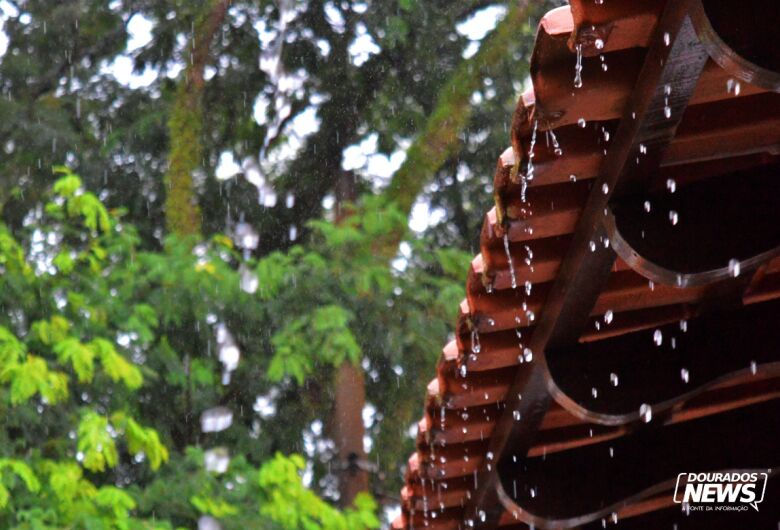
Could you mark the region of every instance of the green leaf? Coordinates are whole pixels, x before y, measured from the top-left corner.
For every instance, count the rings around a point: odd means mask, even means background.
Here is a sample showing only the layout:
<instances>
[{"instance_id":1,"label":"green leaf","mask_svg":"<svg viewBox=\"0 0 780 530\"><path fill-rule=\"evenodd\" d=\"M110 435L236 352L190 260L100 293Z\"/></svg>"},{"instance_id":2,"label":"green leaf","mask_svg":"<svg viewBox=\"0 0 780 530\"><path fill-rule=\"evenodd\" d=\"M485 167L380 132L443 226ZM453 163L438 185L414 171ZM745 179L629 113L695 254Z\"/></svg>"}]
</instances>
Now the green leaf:
<instances>
[{"instance_id":1,"label":"green leaf","mask_svg":"<svg viewBox=\"0 0 780 530\"><path fill-rule=\"evenodd\" d=\"M109 377L116 382L121 381L131 390L139 388L143 382L143 378L140 370L117 352L112 343L104 339L98 338L90 342L89 346L100 360L104 370Z\"/></svg>"},{"instance_id":2,"label":"green leaf","mask_svg":"<svg viewBox=\"0 0 780 530\"><path fill-rule=\"evenodd\" d=\"M7 328L0 326L0 365L6 365L17 362L25 356L26 350L23 344L18 340L14 334L10 332Z\"/></svg>"},{"instance_id":3,"label":"green leaf","mask_svg":"<svg viewBox=\"0 0 780 530\"><path fill-rule=\"evenodd\" d=\"M68 320L58 315L54 315L51 319L34 322L31 327L33 334L46 346L61 342L67 338L67 334L71 325Z\"/></svg>"},{"instance_id":4,"label":"green leaf","mask_svg":"<svg viewBox=\"0 0 780 530\"><path fill-rule=\"evenodd\" d=\"M80 383L90 382L94 375L94 361L95 353L93 349L83 344L76 338L70 337L60 341L54 345L53 350L61 363L71 363Z\"/></svg>"},{"instance_id":5,"label":"green leaf","mask_svg":"<svg viewBox=\"0 0 780 530\"><path fill-rule=\"evenodd\" d=\"M63 168L65 169L57 172L55 168L55 172L65 173L65 176L58 178L53 187L54 193L63 197L72 197L82 186L82 182L80 178L74 174L72 174L68 168ZM62 166L58 167L62 169Z\"/></svg>"},{"instance_id":6,"label":"green leaf","mask_svg":"<svg viewBox=\"0 0 780 530\"><path fill-rule=\"evenodd\" d=\"M118 462L118 454L114 440L109 432L109 423L107 418L89 410L82 417L77 429L78 440L77 449L84 454L83 466L90 471L103 471L107 468L114 468Z\"/></svg>"},{"instance_id":7,"label":"green leaf","mask_svg":"<svg viewBox=\"0 0 780 530\"><path fill-rule=\"evenodd\" d=\"M11 382L10 397L11 403L15 405L25 402L37 393L52 404L64 399L68 395L67 376L61 373L50 371L45 361L38 357L29 354L23 363L11 363L0 368L0 382Z\"/></svg>"},{"instance_id":8,"label":"green leaf","mask_svg":"<svg viewBox=\"0 0 780 530\"><path fill-rule=\"evenodd\" d=\"M111 486L102 486L98 490L94 500L95 504L101 507L109 509L117 519L125 519L129 516L129 511L134 509L136 506L134 499L126 492L118 488Z\"/></svg>"}]
</instances>

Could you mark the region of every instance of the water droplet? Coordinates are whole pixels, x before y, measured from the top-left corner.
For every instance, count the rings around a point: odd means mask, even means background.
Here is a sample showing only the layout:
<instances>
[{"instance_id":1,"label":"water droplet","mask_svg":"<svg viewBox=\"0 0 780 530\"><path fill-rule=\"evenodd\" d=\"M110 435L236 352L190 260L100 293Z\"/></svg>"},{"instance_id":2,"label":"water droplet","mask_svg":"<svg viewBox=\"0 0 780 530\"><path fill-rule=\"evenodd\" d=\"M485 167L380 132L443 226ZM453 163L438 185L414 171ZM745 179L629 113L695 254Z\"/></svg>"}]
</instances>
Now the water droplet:
<instances>
[{"instance_id":1,"label":"water droplet","mask_svg":"<svg viewBox=\"0 0 780 530\"><path fill-rule=\"evenodd\" d=\"M597 50L599 50L603 49L605 44L603 40L604 39L598 38L594 40L594 45Z\"/></svg>"},{"instance_id":2,"label":"water droplet","mask_svg":"<svg viewBox=\"0 0 780 530\"><path fill-rule=\"evenodd\" d=\"M585 128L587 124L586 120L582 117L578 119L577 124L580 128Z\"/></svg>"},{"instance_id":3,"label":"water droplet","mask_svg":"<svg viewBox=\"0 0 780 530\"><path fill-rule=\"evenodd\" d=\"M591 391L592 396L593 398L597 398L598 396L598 392L597 388L593 387Z\"/></svg>"},{"instance_id":4,"label":"water droplet","mask_svg":"<svg viewBox=\"0 0 780 530\"><path fill-rule=\"evenodd\" d=\"M576 60L575 67L574 88L581 88L583 84L582 79L582 45L577 43L576 48Z\"/></svg>"},{"instance_id":5,"label":"water droplet","mask_svg":"<svg viewBox=\"0 0 780 530\"><path fill-rule=\"evenodd\" d=\"M665 105L664 108L664 115L666 119L667 119L671 118L672 112L671 108L669 105Z\"/></svg>"},{"instance_id":6,"label":"water droplet","mask_svg":"<svg viewBox=\"0 0 780 530\"><path fill-rule=\"evenodd\" d=\"M751 361L749 366L751 374L754 375L757 373L757 364L755 361Z\"/></svg>"},{"instance_id":7,"label":"water droplet","mask_svg":"<svg viewBox=\"0 0 780 530\"><path fill-rule=\"evenodd\" d=\"M538 121L535 119L528 151L528 161L526 174L522 176L521 189L521 201L526 204L526 195L528 183L532 181L534 177L534 167L533 163L534 155L534 150L536 141L538 125Z\"/></svg>"},{"instance_id":8,"label":"water droplet","mask_svg":"<svg viewBox=\"0 0 780 530\"><path fill-rule=\"evenodd\" d=\"M671 41L670 40L670 36L669 32L664 32L663 37L663 41L666 46L669 46Z\"/></svg>"},{"instance_id":9,"label":"water droplet","mask_svg":"<svg viewBox=\"0 0 780 530\"><path fill-rule=\"evenodd\" d=\"M689 372L686 368L682 368L680 372L680 374L681 378L684 383L688 383L689 381Z\"/></svg>"},{"instance_id":10,"label":"water droplet","mask_svg":"<svg viewBox=\"0 0 780 530\"><path fill-rule=\"evenodd\" d=\"M476 327L474 327L471 332L471 350L473 354L478 354L481 350L481 346L480 342L479 333Z\"/></svg>"},{"instance_id":11,"label":"water droplet","mask_svg":"<svg viewBox=\"0 0 780 530\"><path fill-rule=\"evenodd\" d=\"M575 174L571 174L569 177L570 181L572 182L576 182L577 180L577 178Z\"/></svg>"},{"instance_id":12,"label":"water droplet","mask_svg":"<svg viewBox=\"0 0 780 530\"><path fill-rule=\"evenodd\" d=\"M644 201L644 210L649 213L651 210L651 205L650 201Z\"/></svg>"},{"instance_id":13,"label":"water droplet","mask_svg":"<svg viewBox=\"0 0 780 530\"><path fill-rule=\"evenodd\" d=\"M639 413L640 417L644 423L649 423L652 419L652 409L650 405L646 404L642 404L639 409Z\"/></svg>"},{"instance_id":14,"label":"water droplet","mask_svg":"<svg viewBox=\"0 0 780 530\"><path fill-rule=\"evenodd\" d=\"M615 373L610 373L610 384L611 382L612 386L617 387L619 384L619 378L617 374Z\"/></svg>"},{"instance_id":15,"label":"water droplet","mask_svg":"<svg viewBox=\"0 0 780 530\"><path fill-rule=\"evenodd\" d=\"M595 242L591 241L590 240L589 247L591 252L595 252L596 248L597 248Z\"/></svg>"},{"instance_id":16,"label":"water droplet","mask_svg":"<svg viewBox=\"0 0 780 530\"><path fill-rule=\"evenodd\" d=\"M549 138L552 143L555 156L561 156L563 153L562 149L559 144L558 140L553 130L551 129L547 131L547 133Z\"/></svg>"},{"instance_id":17,"label":"water droplet","mask_svg":"<svg viewBox=\"0 0 780 530\"><path fill-rule=\"evenodd\" d=\"M741 271L740 268L740 262L736 259L731 259L728 264L728 267L730 275L735 278L739 276Z\"/></svg>"},{"instance_id":18,"label":"water droplet","mask_svg":"<svg viewBox=\"0 0 780 530\"><path fill-rule=\"evenodd\" d=\"M526 347L523 351L523 358L525 362L531 362L533 359L533 354L532 350Z\"/></svg>"},{"instance_id":19,"label":"water droplet","mask_svg":"<svg viewBox=\"0 0 780 530\"><path fill-rule=\"evenodd\" d=\"M675 193L676 191L676 182L674 179L670 178L666 180L666 186L667 190L671 193Z\"/></svg>"},{"instance_id":20,"label":"water droplet","mask_svg":"<svg viewBox=\"0 0 780 530\"><path fill-rule=\"evenodd\" d=\"M609 186L607 183L603 183L602 186L602 191L605 195L609 193Z\"/></svg>"},{"instance_id":21,"label":"water droplet","mask_svg":"<svg viewBox=\"0 0 780 530\"><path fill-rule=\"evenodd\" d=\"M654 342L656 346L661 346L663 342L663 334L661 330L657 328L654 332L653 337L653 342Z\"/></svg>"},{"instance_id":22,"label":"water droplet","mask_svg":"<svg viewBox=\"0 0 780 530\"><path fill-rule=\"evenodd\" d=\"M613 320L614 315L612 310L607 310L605 314L603 319L605 324L610 324Z\"/></svg>"},{"instance_id":23,"label":"water droplet","mask_svg":"<svg viewBox=\"0 0 780 530\"><path fill-rule=\"evenodd\" d=\"M738 96L741 90L740 82L730 77L727 81L727 93L732 93L736 96Z\"/></svg>"},{"instance_id":24,"label":"water droplet","mask_svg":"<svg viewBox=\"0 0 780 530\"><path fill-rule=\"evenodd\" d=\"M519 410L514 410L513 413L513 417L515 421L520 421L521 419L521 414Z\"/></svg>"},{"instance_id":25,"label":"water droplet","mask_svg":"<svg viewBox=\"0 0 780 530\"><path fill-rule=\"evenodd\" d=\"M672 210L669 213L669 219L672 225L674 225L678 224L679 218L678 214L676 211Z\"/></svg>"},{"instance_id":26,"label":"water droplet","mask_svg":"<svg viewBox=\"0 0 780 530\"><path fill-rule=\"evenodd\" d=\"M511 285L512 289L516 289L517 285L517 280L512 257L510 250L510 246L507 232L505 232L503 238L504 247L511 279Z\"/></svg>"}]
</instances>

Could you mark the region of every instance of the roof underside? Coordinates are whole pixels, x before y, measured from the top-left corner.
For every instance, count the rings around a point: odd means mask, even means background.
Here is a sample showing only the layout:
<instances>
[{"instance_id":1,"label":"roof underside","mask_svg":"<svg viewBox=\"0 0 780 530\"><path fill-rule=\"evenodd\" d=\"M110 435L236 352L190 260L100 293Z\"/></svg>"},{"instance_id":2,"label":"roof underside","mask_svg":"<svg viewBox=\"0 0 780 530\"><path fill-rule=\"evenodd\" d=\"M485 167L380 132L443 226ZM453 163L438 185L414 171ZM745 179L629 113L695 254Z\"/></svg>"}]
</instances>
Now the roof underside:
<instances>
[{"instance_id":1,"label":"roof underside","mask_svg":"<svg viewBox=\"0 0 780 530\"><path fill-rule=\"evenodd\" d=\"M780 94L770 71L746 72L744 63L719 55L717 38L707 40L699 1L571 0L571 5L550 11L540 23L531 64L532 87L521 97L513 119L512 146L499 157L494 183L495 207L486 214L481 234L481 251L472 262L456 328L456 339L444 347L434 379L429 384L415 452L408 461L401 513L393 528L463 529L473 527L599 528L620 520L620 528L665 528L688 521L671 495L677 473L709 469L756 468L778 464L777 438L780 402L780 332L775 325L780 308L780 179ZM762 507L762 512L750 513L738 526L777 525L778 514ZM701 515L696 523L705 528L719 528L717 518ZM581 87L574 87L579 54L581 58ZM768 55L777 58L777 44Z\"/></svg>"}]
</instances>

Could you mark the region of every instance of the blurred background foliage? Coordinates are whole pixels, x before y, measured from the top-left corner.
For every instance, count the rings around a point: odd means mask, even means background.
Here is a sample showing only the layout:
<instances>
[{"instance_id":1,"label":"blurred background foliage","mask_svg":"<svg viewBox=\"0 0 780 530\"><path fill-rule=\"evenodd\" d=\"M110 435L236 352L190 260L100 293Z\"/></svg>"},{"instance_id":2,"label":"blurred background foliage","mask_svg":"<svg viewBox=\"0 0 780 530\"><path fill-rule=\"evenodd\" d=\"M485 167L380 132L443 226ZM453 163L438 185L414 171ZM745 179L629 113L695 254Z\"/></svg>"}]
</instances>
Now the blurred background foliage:
<instances>
[{"instance_id":1,"label":"blurred background foliage","mask_svg":"<svg viewBox=\"0 0 780 530\"><path fill-rule=\"evenodd\" d=\"M3 38L0 42L0 403L0 528L197 528L201 530L259 528L373 528L393 512L422 406L422 395L454 320L485 211L490 207L495 158L507 147L512 110L524 85L536 21L552 2L376 0L233 0L1 0ZM361 423L356 460L346 460L339 441L345 428L333 385L344 366L356 371L365 397L349 421ZM344 486L356 473L364 477L357 497Z\"/></svg>"}]
</instances>

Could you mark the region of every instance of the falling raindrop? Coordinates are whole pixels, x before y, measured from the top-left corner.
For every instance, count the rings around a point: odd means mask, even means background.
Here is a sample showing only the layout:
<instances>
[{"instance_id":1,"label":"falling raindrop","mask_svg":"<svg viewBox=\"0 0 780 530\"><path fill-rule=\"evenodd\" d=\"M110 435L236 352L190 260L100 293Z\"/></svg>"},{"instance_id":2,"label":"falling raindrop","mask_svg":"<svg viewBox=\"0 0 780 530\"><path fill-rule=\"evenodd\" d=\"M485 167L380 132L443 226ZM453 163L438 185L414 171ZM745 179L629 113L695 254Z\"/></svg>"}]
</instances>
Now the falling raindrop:
<instances>
[{"instance_id":1,"label":"falling raindrop","mask_svg":"<svg viewBox=\"0 0 780 530\"><path fill-rule=\"evenodd\" d=\"M757 365L756 361L751 361L749 366L751 374L754 375L756 375L757 371Z\"/></svg>"},{"instance_id":2,"label":"falling raindrop","mask_svg":"<svg viewBox=\"0 0 780 530\"><path fill-rule=\"evenodd\" d=\"M669 210L669 220L672 225L677 225L679 220L679 216L677 212L673 210Z\"/></svg>"},{"instance_id":3,"label":"falling raindrop","mask_svg":"<svg viewBox=\"0 0 780 530\"><path fill-rule=\"evenodd\" d=\"M615 373L610 373L610 384L611 382L612 386L617 387L619 384L619 378L617 374Z\"/></svg>"},{"instance_id":4,"label":"falling raindrop","mask_svg":"<svg viewBox=\"0 0 780 530\"><path fill-rule=\"evenodd\" d=\"M587 124L586 120L582 117L578 119L577 124L580 128L585 128Z\"/></svg>"},{"instance_id":5,"label":"falling raindrop","mask_svg":"<svg viewBox=\"0 0 780 530\"><path fill-rule=\"evenodd\" d=\"M571 174L569 177L569 178L571 182L576 182L577 180L577 176L575 174Z\"/></svg>"},{"instance_id":6,"label":"falling raindrop","mask_svg":"<svg viewBox=\"0 0 780 530\"><path fill-rule=\"evenodd\" d=\"M553 146L555 156L561 156L563 153L562 149L559 144L558 140L553 130L551 128L547 133Z\"/></svg>"},{"instance_id":7,"label":"falling raindrop","mask_svg":"<svg viewBox=\"0 0 780 530\"><path fill-rule=\"evenodd\" d=\"M728 269L731 276L735 278L739 276L741 271L740 262L736 259L731 259L728 264Z\"/></svg>"},{"instance_id":8,"label":"falling raindrop","mask_svg":"<svg viewBox=\"0 0 780 530\"><path fill-rule=\"evenodd\" d=\"M526 195L528 183L532 181L534 177L534 164L533 166L534 151L536 140L538 124L538 120L534 120L534 125L532 131L528 154L528 162L526 174L522 176L521 191L521 201L526 204Z\"/></svg>"},{"instance_id":9,"label":"falling raindrop","mask_svg":"<svg viewBox=\"0 0 780 530\"><path fill-rule=\"evenodd\" d=\"M525 362L531 362L533 359L533 354L532 350L526 347L523 351L523 358Z\"/></svg>"},{"instance_id":10,"label":"falling raindrop","mask_svg":"<svg viewBox=\"0 0 780 530\"><path fill-rule=\"evenodd\" d=\"M521 414L519 410L514 410L513 413L513 417L515 421L520 421L521 419Z\"/></svg>"},{"instance_id":11,"label":"falling raindrop","mask_svg":"<svg viewBox=\"0 0 780 530\"><path fill-rule=\"evenodd\" d=\"M663 41L666 46L669 46L671 41L670 40L670 36L669 32L664 32L663 37Z\"/></svg>"},{"instance_id":12,"label":"falling raindrop","mask_svg":"<svg viewBox=\"0 0 780 530\"><path fill-rule=\"evenodd\" d=\"M582 44L577 43L576 48L576 60L575 67L574 88L581 88L583 84L582 79Z\"/></svg>"},{"instance_id":13,"label":"falling raindrop","mask_svg":"<svg viewBox=\"0 0 780 530\"><path fill-rule=\"evenodd\" d=\"M602 71L606 72L608 70L608 66L605 60L605 56L604 55L600 55L599 57L601 62L601 67Z\"/></svg>"},{"instance_id":14,"label":"falling raindrop","mask_svg":"<svg viewBox=\"0 0 780 530\"><path fill-rule=\"evenodd\" d=\"M676 182L674 179L670 178L666 180L666 186L667 190L671 193L675 193L676 191Z\"/></svg>"},{"instance_id":15,"label":"falling raindrop","mask_svg":"<svg viewBox=\"0 0 780 530\"><path fill-rule=\"evenodd\" d=\"M597 388L593 387L591 391L592 396L593 398L597 398L598 396L598 392Z\"/></svg>"},{"instance_id":16,"label":"falling raindrop","mask_svg":"<svg viewBox=\"0 0 780 530\"><path fill-rule=\"evenodd\" d=\"M686 368L682 368L680 372L680 374L681 378L684 383L688 383L689 381L689 372Z\"/></svg>"},{"instance_id":17,"label":"falling raindrop","mask_svg":"<svg viewBox=\"0 0 780 530\"><path fill-rule=\"evenodd\" d=\"M481 349L480 339L479 337L479 333L476 327L474 327L471 332L471 349L473 358L476 359L476 354L480 353Z\"/></svg>"},{"instance_id":18,"label":"falling raindrop","mask_svg":"<svg viewBox=\"0 0 780 530\"><path fill-rule=\"evenodd\" d=\"M656 346L661 346L663 342L663 335L661 330L657 328L654 332L653 337L653 341Z\"/></svg>"},{"instance_id":19,"label":"falling raindrop","mask_svg":"<svg viewBox=\"0 0 780 530\"><path fill-rule=\"evenodd\" d=\"M741 87L740 82L730 77L727 81L727 93L732 93L736 96L740 95Z\"/></svg>"},{"instance_id":20,"label":"falling raindrop","mask_svg":"<svg viewBox=\"0 0 780 530\"><path fill-rule=\"evenodd\" d=\"M614 315L612 310L607 310L605 314L603 319L605 324L610 324L613 320Z\"/></svg>"},{"instance_id":21,"label":"falling raindrop","mask_svg":"<svg viewBox=\"0 0 780 530\"><path fill-rule=\"evenodd\" d=\"M607 195L609 192L609 186L606 182L602 184L602 190L603 194Z\"/></svg>"},{"instance_id":22,"label":"falling raindrop","mask_svg":"<svg viewBox=\"0 0 780 530\"><path fill-rule=\"evenodd\" d=\"M652 409L650 405L646 404L642 404L639 409L639 413L640 417L644 423L649 423L652 419Z\"/></svg>"},{"instance_id":23,"label":"falling raindrop","mask_svg":"<svg viewBox=\"0 0 780 530\"><path fill-rule=\"evenodd\" d=\"M590 241L589 243L589 247L591 252L595 252L595 251L597 247L595 242L594 241Z\"/></svg>"},{"instance_id":24,"label":"falling raindrop","mask_svg":"<svg viewBox=\"0 0 780 530\"><path fill-rule=\"evenodd\" d=\"M504 247L507 259L508 268L510 273L511 281L511 285L512 289L516 289L517 285L517 280L514 266L512 256L510 250L510 246L508 237L508 233L505 232L503 238Z\"/></svg>"}]
</instances>

